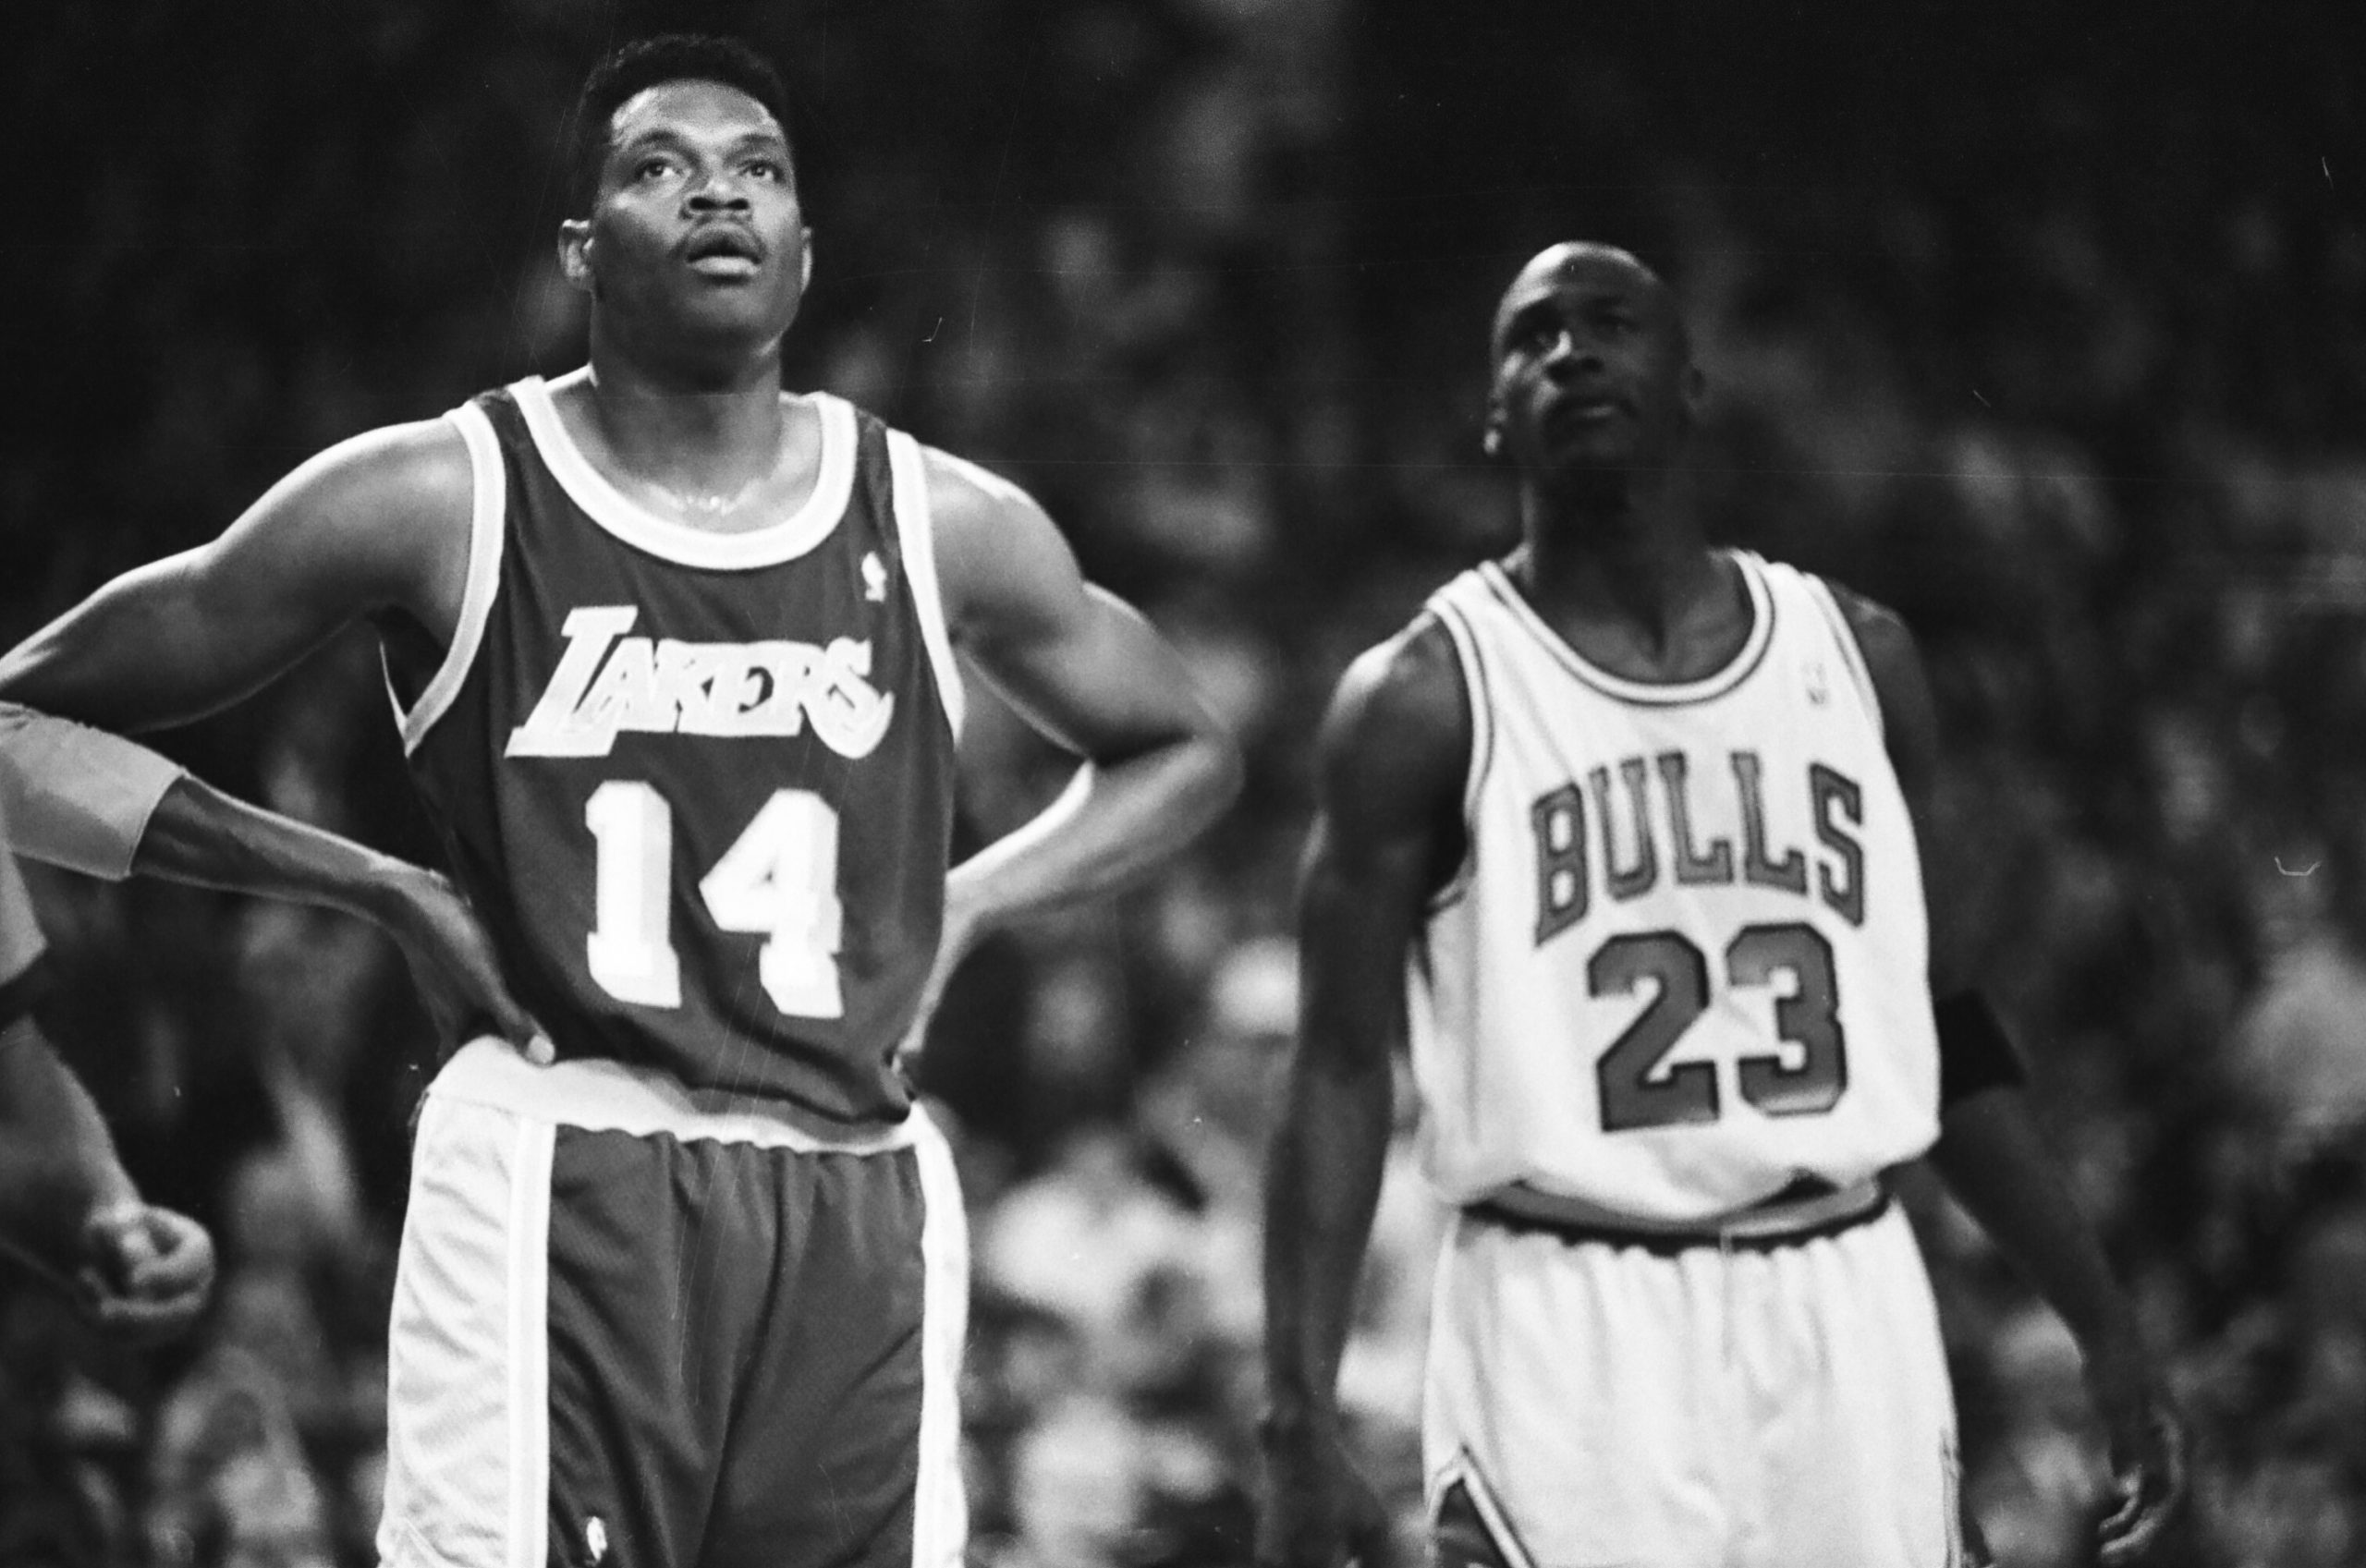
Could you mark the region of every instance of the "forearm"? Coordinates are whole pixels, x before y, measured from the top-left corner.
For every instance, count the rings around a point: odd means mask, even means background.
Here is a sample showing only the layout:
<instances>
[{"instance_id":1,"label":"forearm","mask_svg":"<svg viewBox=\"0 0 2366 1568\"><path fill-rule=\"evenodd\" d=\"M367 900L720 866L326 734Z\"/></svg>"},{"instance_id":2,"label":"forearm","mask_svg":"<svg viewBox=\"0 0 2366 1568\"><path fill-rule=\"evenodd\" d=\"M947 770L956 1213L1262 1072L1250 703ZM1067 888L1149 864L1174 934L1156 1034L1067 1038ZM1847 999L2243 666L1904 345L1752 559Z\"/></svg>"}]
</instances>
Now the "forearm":
<instances>
[{"instance_id":1,"label":"forearm","mask_svg":"<svg viewBox=\"0 0 2366 1568\"><path fill-rule=\"evenodd\" d=\"M398 889L407 880L429 875L419 867L237 799L185 774L168 788L150 819L131 865L134 874L336 908L385 925L390 922Z\"/></svg>"},{"instance_id":2,"label":"forearm","mask_svg":"<svg viewBox=\"0 0 2366 1568\"><path fill-rule=\"evenodd\" d=\"M1287 1107L1272 1143L1266 1177L1263 1256L1268 1420L1282 1428L1323 1430L1336 1424L1336 1380L1353 1317L1357 1289L1381 1185L1393 1116L1389 1063L1384 1051L1374 1060L1301 1063L1292 1078Z\"/></svg>"},{"instance_id":3,"label":"forearm","mask_svg":"<svg viewBox=\"0 0 2366 1568\"><path fill-rule=\"evenodd\" d=\"M955 894L1000 919L1022 917L1116 892L1164 863L1207 828L1231 802L1238 791L1239 767L1236 749L1222 735L1193 734L1115 763L1086 763L1053 805L1018 829L981 850L950 873Z\"/></svg>"},{"instance_id":4,"label":"forearm","mask_svg":"<svg viewBox=\"0 0 2366 1568\"><path fill-rule=\"evenodd\" d=\"M402 891L428 874L417 867L226 795L146 748L116 735L0 699L0 820L7 823L9 851L110 881L135 874L337 908L385 925L396 925L406 906Z\"/></svg>"},{"instance_id":5,"label":"forearm","mask_svg":"<svg viewBox=\"0 0 2366 1568\"><path fill-rule=\"evenodd\" d=\"M2135 1334L2133 1309L2108 1262L2096 1231L2078 1205L2037 1124L2024 1089L1997 1086L1965 1097L1943 1110L1940 1136L1929 1159L1947 1187L2084 1345L2092 1347Z\"/></svg>"},{"instance_id":6,"label":"forearm","mask_svg":"<svg viewBox=\"0 0 2366 1568\"><path fill-rule=\"evenodd\" d=\"M376 918L385 907L389 883L416 871L398 860L226 796L134 741L0 700L0 818L7 823L9 850L109 881L136 874L332 906Z\"/></svg>"},{"instance_id":7,"label":"forearm","mask_svg":"<svg viewBox=\"0 0 2366 1568\"><path fill-rule=\"evenodd\" d=\"M98 1109L29 1018L0 1030L0 1243L54 1274L69 1275L82 1229L92 1215L139 1199Z\"/></svg>"}]
</instances>

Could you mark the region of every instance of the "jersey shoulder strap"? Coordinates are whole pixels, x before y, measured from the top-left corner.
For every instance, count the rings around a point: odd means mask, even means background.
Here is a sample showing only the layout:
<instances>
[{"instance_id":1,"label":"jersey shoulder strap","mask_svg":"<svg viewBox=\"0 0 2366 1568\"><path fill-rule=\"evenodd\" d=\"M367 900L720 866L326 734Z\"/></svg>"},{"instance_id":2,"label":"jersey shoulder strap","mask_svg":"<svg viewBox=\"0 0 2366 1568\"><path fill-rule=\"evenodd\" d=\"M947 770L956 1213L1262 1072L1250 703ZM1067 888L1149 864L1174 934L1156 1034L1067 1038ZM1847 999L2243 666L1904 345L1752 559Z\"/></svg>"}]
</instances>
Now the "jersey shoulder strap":
<instances>
[{"instance_id":1,"label":"jersey shoulder strap","mask_svg":"<svg viewBox=\"0 0 2366 1568\"><path fill-rule=\"evenodd\" d=\"M1830 644L1877 735L1883 733L1884 722L1878 692L1854 627L1835 587L1823 577L1783 563L1767 562L1753 555L1749 557L1762 572L1778 603L1791 601L1811 613L1792 618L1817 628L1816 635Z\"/></svg>"}]
</instances>

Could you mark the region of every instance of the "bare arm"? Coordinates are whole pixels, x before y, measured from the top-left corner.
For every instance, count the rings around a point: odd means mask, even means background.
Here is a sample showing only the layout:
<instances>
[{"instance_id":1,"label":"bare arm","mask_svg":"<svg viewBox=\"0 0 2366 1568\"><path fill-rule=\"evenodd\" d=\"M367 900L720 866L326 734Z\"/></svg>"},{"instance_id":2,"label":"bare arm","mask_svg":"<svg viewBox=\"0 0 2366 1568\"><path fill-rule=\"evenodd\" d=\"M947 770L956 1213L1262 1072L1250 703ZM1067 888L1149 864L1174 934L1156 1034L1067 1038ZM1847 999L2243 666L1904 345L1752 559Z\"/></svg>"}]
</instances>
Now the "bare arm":
<instances>
[{"instance_id":1,"label":"bare arm","mask_svg":"<svg viewBox=\"0 0 2366 1568\"><path fill-rule=\"evenodd\" d=\"M1335 1386L1390 1137L1392 1059L1407 1045L1405 971L1427 901L1453 848L1471 724L1450 643L1433 625L1365 655L1345 677L1318 740L1317 814L1304 866L1300 899L1301 1028L1284 1109L1268 1157L1265 1209L1267 1511L1260 1548L1261 1562L1329 1565L1343 1548L1367 1557L1384 1550L1369 1491L1345 1470Z\"/></svg>"},{"instance_id":2,"label":"bare arm","mask_svg":"<svg viewBox=\"0 0 2366 1568\"><path fill-rule=\"evenodd\" d=\"M2172 1409L2157 1383L2131 1303L2110 1267L2099 1237L2044 1140L2028 1089L2019 1082L1988 1079L1976 1090L1942 1101L1940 1135L1928 1159L1946 1186L2070 1330L2081 1347L2090 1385L2111 1436L2115 1465L2122 1476L2123 1502L2104 1529L2105 1562L2138 1561L2165 1529L2180 1502L2184 1484L2181 1440ZM1932 991L1943 1007L1980 1011L1966 934L1953 920L1958 846L1937 842L1930 827L1940 751L1935 708L1912 636L1895 614L1867 602L1842 596L1879 694L1889 750L1916 826L1932 929ZM1994 1049L2010 1050L1999 1035Z\"/></svg>"},{"instance_id":3,"label":"bare arm","mask_svg":"<svg viewBox=\"0 0 2366 1568\"><path fill-rule=\"evenodd\" d=\"M407 613L441 642L448 640L466 578L470 476L465 447L450 427L433 421L376 431L333 447L280 481L210 543L126 573L0 659L0 698L123 734L201 718L248 696L359 616L393 609Z\"/></svg>"},{"instance_id":4,"label":"bare arm","mask_svg":"<svg viewBox=\"0 0 2366 1568\"><path fill-rule=\"evenodd\" d=\"M124 1170L96 1105L28 1017L0 1029L0 1249L10 1251L75 1299L103 1330L120 1337L140 1339L179 1332L194 1321L210 1294L214 1264L213 1243L202 1228L185 1216L143 1203Z\"/></svg>"},{"instance_id":5,"label":"bare arm","mask_svg":"<svg viewBox=\"0 0 2366 1568\"><path fill-rule=\"evenodd\" d=\"M2038 1131L2025 1088L1999 1084L1942 1105L1941 1135L1931 1159L1945 1183L2086 1343L2132 1331L2132 1316L2092 1228L2071 1201L2067 1186ZM1950 917L1964 902L1954 896L1957 847L1938 842L1932 831L1931 799L1938 778L1939 741L1934 706L1912 636L1895 614L1860 600L1847 601L1881 701L1887 746L1914 820L1932 918L1932 993L1942 1004L1975 994L1966 935Z\"/></svg>"},{"instance_id":6,"label":"bare arm","mask_svg":"<svg viewBox=\"0 0 2366 1568\"><path fill-rule=\"evenodd\" d=\"M960 944L987 925L1112 892L1162 863L1209 825L1238 794L1240 766L1237 746L1198 698L1179 657L1135 610L1083 580L1067 542L1039 507L1022 492L968 464L932 452L929 460L940 576L950 635L973 665L1036 730L1085 762L1078 780L1045 814L957 867L948 883L947 961L958 960Z\"/></svg>"},{"instance_id":7,"label":"bare arm","mask_svg":"<svg viewBox=\"0 0 2366 1568\"><path fill-rule=\"evenodd\" d=\"M494 975L482 934L442 878L224 795L113 736L79 732L59 717L120 732L188 722L242 699L360 616L390 612L409 617L439 643L449 641L466 582L472 487L468 451L454 430L438 421L379 430L332 448L275 485L214 541L118 577L0 660L0 703L23 705L0 711L14 826L35 854L59 842L77 845L61 862L108 876L132 872L342 908L377 921L399 940L446 1034L463 1032L480 1019L523 1044L534 1030ZM116 781L116 807L97 818L80 805L94 776Z\"/></svg>"},{"instance_id":8,"label":"bare arm","mask_svg":"<svg viewBox=\"0 0 2366 1568\"><path fill-rule=\"evenodd\" d=\"M122 1166L108 1130L91 1097L41 1035L29 1011L41 978L41 939L13 859L0 853L0 1248L17 1255L75 1296L106 1330L122 1333L169 1331L186 1326L202 1305L212 1276L211 1240L187 1218L144 1205Z\"/></svg>"},{"instance_id":9,"label":"bare arm","mask_svg":"<svg viewBox=\"0 0 2366 1568\"><path fill-rule=\"evenodd\" d=\"M133 874L300 900L307 898L375 919L389 917L381 888L409 868L347 841L226 796L136 741L0 700L0 812L11 853L109 881ZM313 868L326 869L326 881L306 874Z\"/></svg>"},{"instance_id":10,"label":"bare arm","mask_svg":"<svg viewBox=\"0 0 2366 1568\"><path fill-rule=\"evenodd\" d=\"M442 874L247 804L184 774L165 792L140 839L131 869L136 874L336 908L379 925L400 946L436 1033L449 1045L487 1031L498 1034L539 1063L551 1061L555 1049L504 980L491 942L458 893Z\"/></svg>"},{"instance_id":11,"label":"bare arm","mask_svg":"<svg viewBox=\"0 0 2366 1568\"><path fill-rule=\"evenodd\" d=\"M62 1283L76 1271L79 1236L92 1215L137 1202L136 1189L122 1167L109 1132L87 1092L71 1076L28 1014L0 1028L0 1241Z\"/></svg>"}]
</instances>

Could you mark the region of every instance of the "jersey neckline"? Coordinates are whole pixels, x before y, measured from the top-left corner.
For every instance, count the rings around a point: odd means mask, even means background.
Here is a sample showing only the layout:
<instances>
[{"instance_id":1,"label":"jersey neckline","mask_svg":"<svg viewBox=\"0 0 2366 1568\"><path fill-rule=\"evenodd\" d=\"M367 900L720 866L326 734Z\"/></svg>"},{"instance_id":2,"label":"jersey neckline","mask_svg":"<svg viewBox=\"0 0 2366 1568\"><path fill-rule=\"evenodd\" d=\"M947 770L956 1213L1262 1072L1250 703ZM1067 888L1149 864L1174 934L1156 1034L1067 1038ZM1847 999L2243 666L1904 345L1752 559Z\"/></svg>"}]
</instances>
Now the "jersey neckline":
<instances>
[{"instance_id":1,"label":"jersey neckline","mask_svg":"<svg viewBox=\"0 0 2366 1568\"><path fill-rule=\"evenodd\" d=\"M1649 682L1621 676L1587 659L1541 616L1499 561L1485 562L1478 569L1479 577L1493 597L1569 674L1587 686L1616 699L1645 706L1679 706L1716 699L1738 687L1762 662L1772 641L1775 607L1757 556L1746 550L1720 552L1734 562L1743 579L1752 616L1752 625L1740 648L1723 666L1698 679L1681 682Z\"/></svg>"},{"instance_id":2,"label":"jersey neckline","mask_svg":"<svg viewBox=\"0 0 2366 1568\"><path fill-rule=\"evenodd\" d=\"M549 382L532 375L509 387L540 456L570 499L603 529L639 550L682 565L718 570L748 570L778 565L804 555L828 536L847 508L855 471L856 424L851 405L828 394L813 393L805 398L818 415L822 453L811 493L792 513L774 522L743 531L719 532L690 527L660 516L625 494L592 465L567 431L558 412Z\"/></svg>"}]
</instances>

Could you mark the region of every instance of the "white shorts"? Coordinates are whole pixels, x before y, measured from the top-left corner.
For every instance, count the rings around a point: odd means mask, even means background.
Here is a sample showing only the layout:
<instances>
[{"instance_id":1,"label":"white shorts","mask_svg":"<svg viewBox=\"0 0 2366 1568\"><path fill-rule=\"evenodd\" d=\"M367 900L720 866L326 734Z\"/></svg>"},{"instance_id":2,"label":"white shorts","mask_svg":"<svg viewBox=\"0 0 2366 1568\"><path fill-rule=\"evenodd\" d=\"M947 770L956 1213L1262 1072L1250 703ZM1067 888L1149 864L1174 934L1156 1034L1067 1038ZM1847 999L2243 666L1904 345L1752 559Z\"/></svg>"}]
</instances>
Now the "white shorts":
<instances>
[{"instance_id":1,"label":"white shorts","mask_svg":"<svg viewBox=\"0 0 2366 1568\"><path fill-rule=\"evenodd\" d=\"M1494 1559L1515 1568L1946 1568L1960 1560L1953 1401L1931 1290L1907 1219L1892 1205L1875 1217L1818 1239L1754 1247L1701 1245L1653 1251L1462 1214L1446 1238L1436 1287L1423 1406L1428 1511L1485 1526L1480 1551L1441 1550L1442 1560Z\"/></svg>"}]
</instances>

